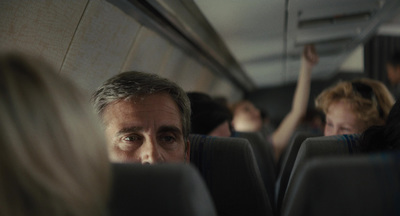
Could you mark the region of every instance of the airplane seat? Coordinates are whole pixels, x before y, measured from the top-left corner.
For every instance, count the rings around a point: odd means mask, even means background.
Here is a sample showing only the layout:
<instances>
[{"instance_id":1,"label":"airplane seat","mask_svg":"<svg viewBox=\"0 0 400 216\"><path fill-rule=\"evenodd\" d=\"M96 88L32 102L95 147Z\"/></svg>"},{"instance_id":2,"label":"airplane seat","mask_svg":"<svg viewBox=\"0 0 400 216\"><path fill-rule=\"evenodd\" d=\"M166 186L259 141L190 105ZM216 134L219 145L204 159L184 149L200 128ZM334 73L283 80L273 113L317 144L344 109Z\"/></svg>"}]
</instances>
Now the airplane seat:
<instances>
[{"instance_id":1,"label":"airplane seat","mask_svg":"<svg viewBox=\"0 0 400 216\"><path fill-rule=\"evenodd\" d=\"M351 157L338 156L327 158L315 158L306 162L303 169L300 171L299 178L294 184L295 189L289 198L286 206L283 210L283 216L314 216L318 215L331 216L348 216L361 215L365 216L388 215L400 215L400 152L394 153L384 153L364 155L359 155Z\"/></svg>"},{"instance_id":2,"label":"airplane seat","mask_svg":"<svg viewBox=\"0 0 400 216\"><path fill-rule=\"evenodd\" d=\"M311 159L321 157L326 158L331 156L346 155L350 155L359 152L358 142L361 135L355 134L351 134L349 135L340 135L320 137L314 137L308 138L301 144L290 175L288 181L285 193L284 192L280 210L287 208L286 207L288 197L289 199L293 194L293 186L298 180L299 174L303 168L305 163Z\"/></svg>"},{"instance_id":3,"label":"airplane seat","mask_svg":"<svg viewBox=\"0 0 400 216\"><path fill-rule=\"evenodd\" d=\"M253 150L257 164L259 168L261 176L271 202L271 206L274 207L274 202L273 202L275 186L276 174L275 164L272 146L272 144L267 141L260 132L235 132L234 137L243 138L248 140Z\"/></svg>"},{"instance_id":4,"label":"airplane seat","mask_svg":"<svg viewBox=\"0 0 400 216\"><path fill-rule=\"evenodd\" d=\"M179 164L145 165L126 163L112 163L112 170L113 175L111 196L109 204L109 212L111 216L146 215L156 215L185 216L189 215L204 216L212 215L216 216L216 210L209 192L201 176L196 168L191 165L185 164Z\"/></svg>"},{"instance_id":5,"label":"airplane seat","mask_svg":"<svg viewBox=\"0 0 400 216\"><path fill-rule=\"evenodd\" d=\"M213 199L219 216L241 216L245 215L260 216L266 216L273 215L273 211L256 162L254 156L253 151L248 141L242 138L222 137L215 137L191 134L189 138L191 143L190 154L191 163L198 168L206 183Z\"/></svg>"},{"instance_id":6,"label":"airplane seat","mask_svg":"<svg viewBox=\"0 0 400 216\"><path fill-rule=\"evenodd\" d=\"M293 136L293 138L288 145L287 149L281 157L281 165L275 185L275 189L274 198L276 207L279 211L283 198L291 172L300 147L304 140L308 138L318 136L314 133L306 132L296 132Z\"/></svg>"}]
</instances>

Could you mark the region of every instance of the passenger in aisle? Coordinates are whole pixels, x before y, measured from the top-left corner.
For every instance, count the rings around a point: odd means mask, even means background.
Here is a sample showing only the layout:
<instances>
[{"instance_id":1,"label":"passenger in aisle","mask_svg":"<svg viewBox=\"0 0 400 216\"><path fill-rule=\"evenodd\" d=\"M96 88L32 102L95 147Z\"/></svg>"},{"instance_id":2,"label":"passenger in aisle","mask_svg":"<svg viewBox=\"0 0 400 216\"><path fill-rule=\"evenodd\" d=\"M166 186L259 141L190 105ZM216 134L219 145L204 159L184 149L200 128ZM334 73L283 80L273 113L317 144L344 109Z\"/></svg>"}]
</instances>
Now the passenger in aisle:
<instances>
[{"instance_id":1,"label":"passenger in aisle","mask_svg":"<svg viewBox=\"0 0 400 216\"><path fill-rule=\"evenodd\" d=\"M317 97L315 101L316 107L324 112L326 116L326 123L323 135L328 136L342 134L350 134L361 133L370 126L377 125L383 125L387 118L389 112L394 103L393 97L383 83L373 80L364 78L359 80L351 81L343 81L336 84L336 85L325 90Z\"/></svg>"},{"instance_id":2,"label":"passenger in aisle","mask_svg":"<svg viewBox=\"0 0 400 216\"><path fill-rule=\"evenodd\" d=\"M121 73L115 76L106 81L92 96L92 101L97 112L102 118L108 142L109 153L111 161L118 162L136 162L146 164L150 164L166 162L189 162L190 154L190 144L188 138L190 130L190 102L185 92L176 84L164 78L162 78L154 74L133 71Z\"/></svg>"},{"instance_id":3,"label":"passenger in aisle","mask_svg":"<svg viewBox=\"0 0 400 216\"><path fill-rule=\"evenodd\" d=\"M27 216L59 215L82 216L95 216L107 215L106 205L108 201L110 178L110 166L107 153L105 138L95 115L88 102L70 81L59 76L53 68L35 57L29 57L19 54L0 54L0 160L0 215Z\"/></svg>"},{"instance_id":4,"label":"passenger in aisle","mask_svg":"<svg viewBox=\"0 0 400 216\"><path fill-rule=\"evenodd\" d=\"M306 114L310 89L311 75L312 68L318 61L318 56L313 45L308 45L304 47L301 59L301 68L293 101L291 110L285 117L281 123L273 133L268 137L273 145L274 149L275 160L278 160L282 152L287 145L292 135L302 118ZM233 119L232 124L235 130L241 132L254 132L262 130L262 121L259 109L254 106L250 101L245 100L237 103L232 106Z\"/></svg>"}]
</instances>

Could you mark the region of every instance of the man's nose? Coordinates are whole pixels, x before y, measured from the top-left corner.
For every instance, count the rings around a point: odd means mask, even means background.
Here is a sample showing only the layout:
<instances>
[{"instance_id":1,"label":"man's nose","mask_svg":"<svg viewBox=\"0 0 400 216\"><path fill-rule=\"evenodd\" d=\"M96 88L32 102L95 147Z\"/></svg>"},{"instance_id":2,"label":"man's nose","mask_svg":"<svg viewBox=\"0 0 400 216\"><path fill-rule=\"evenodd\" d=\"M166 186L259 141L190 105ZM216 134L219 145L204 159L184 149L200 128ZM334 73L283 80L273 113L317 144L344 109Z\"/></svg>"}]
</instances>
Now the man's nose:
<instances>
[{"instance_id":1,"label":"man's nose","mask_svg":"<svg viewBox=\"0 0 400 216\"><path fill-rule=\"evenodd\" d=\"M159 151L159 147L155 139L151 139L146 141L141 145L140 152L139 158L140 156L140 162L143 164L153 164L160 163L163 161Z\"/></svg>"}]
</instances>

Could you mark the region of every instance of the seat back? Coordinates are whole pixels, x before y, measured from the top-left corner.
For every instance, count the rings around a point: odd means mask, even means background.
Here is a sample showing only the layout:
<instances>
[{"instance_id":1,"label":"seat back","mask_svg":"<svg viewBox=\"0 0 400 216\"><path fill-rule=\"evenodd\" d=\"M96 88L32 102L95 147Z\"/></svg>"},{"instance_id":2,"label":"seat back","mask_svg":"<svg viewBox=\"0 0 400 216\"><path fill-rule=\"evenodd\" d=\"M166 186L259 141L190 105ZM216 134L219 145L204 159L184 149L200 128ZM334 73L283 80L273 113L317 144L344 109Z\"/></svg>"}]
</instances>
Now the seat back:
<instances>
[{"instance_id":1,"label":"seat back","mask_svg":"<svg viewBox=\"0 0 400 216\"><path fill-rule=\"evenodd\" d=\"M301 172L298 181L294 182L295 189L293 195L289 197L287 205L283 212L284 216L314 216L318 215L333 216L339 215L344 216L364 215L364 216L387 215L400 215L400 152L396 153L392 153L365 155L359 155L351 157L339 156L328 158L316 158L307 162Z\"/></svg>"},{"instance_id":2,"label":"seat back","mask_svg":"<svg viewBox=\"0 0 400 216\"><path fill-rule=\"evenodd\" d=\"M299 151L294 164L292 170L282 202L281 209L286 208L287 198L292 196L293 190L293 182L297 181L299 173L304 166L307 161L313 158L320 157L324 157L342 155L347 155L352 154L358 151L358 145L359 135L354 134L352 135L341 135L322 137L317 137L307 138L300 147Z\"/></svg>"},{"instance_id":3,"label":"seat back","mask_svg":"<svg viewBox=\"0 0 400 216\"><path fill-rule=\"evenodd\" d=\"M215 204L219 216L241 216L245 215L262 216L267 216L273 214L269 199L261 178L260 173L255 160L253 152L248 140L240 138L233 138L213 137L202 135L190 135L191 151L190 157L192 163L198 168L204 179L208 187Z\"/></svg>"},{"instance_id":4,"label":"seat back","mask_svg":"<svg viewBox=\"0 0 400 216\"><path fill-rule=\"evenodd\" d=\"M267 142L267 141L260 132L235 132L235 137L244 138L248 140L253 150L257 164L259 168L262 180L266 189L271 202L271 206L274 206L273 198L274 196L274 192L276 177L276 173L274 157L273 153L272 144Z\"/></svg>"},{"instance_id":5,"label":"seat back","mask_svg":"<svg viewBox=\"0 0 400 216\"><path fill-rule=\"evenodd\" d=\"M138 164L130 164L114 163L112 166L113 176L111 197L109 205L110 216L122 216L135 215L139 216L148 215L162 215L179 216L195 215L200 216L217 215L215 208L210 195L204 182L196 168L189 164L171 164L146 166Z\"/></svg>"},{"instance_id":6,"label":"seat back","mask_svg":"<svg viewBox=\"0 0 400 216\"><path fill-rule=\"evenodd\" d=\"M317 136L313 133L304 132L300 132L293 135L293 138L289 144L286 151L285 152L281 157L281 164L275 187L275 201L276 207L278 210L281 208L281 204L284 196L292 169L299 150L301 145L305 139L310 137L314 137Z\"/></svg>"}]
</instances>

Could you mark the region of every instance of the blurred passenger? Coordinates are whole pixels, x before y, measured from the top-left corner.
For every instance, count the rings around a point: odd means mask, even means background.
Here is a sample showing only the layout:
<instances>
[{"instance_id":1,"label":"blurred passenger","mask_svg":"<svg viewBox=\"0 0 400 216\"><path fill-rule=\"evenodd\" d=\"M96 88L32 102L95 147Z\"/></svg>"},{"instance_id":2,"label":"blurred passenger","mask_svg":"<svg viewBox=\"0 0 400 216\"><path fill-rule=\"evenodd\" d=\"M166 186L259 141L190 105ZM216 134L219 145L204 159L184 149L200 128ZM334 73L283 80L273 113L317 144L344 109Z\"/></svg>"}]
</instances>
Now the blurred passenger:
<instances>
[{"instance_id":1,"label":"blurred passenger","mask_svg":"<svg viewBox=\"0 0 400 216\"><path fill-rule=\"evenodd\" d=\"M387 75L390 82L393 88L392 92L396 100L400 97L400 51L395 51L391 56L386 62Z\"/></svg>"},{"instance_id":2,"label":"blurred passenger","mask_svg":"<svg viewBox=\"0 0 400 216\"><path fill-rule=\"evenodd\" d=\"M49 66L37 59L16 54L0 54L0 159L0 215L25 216L61 215L82 216L106 215L106 209L109 190L110 172L105 139L97 120L89 104L69 81L63 79Z\"/></svg>"},{"instance_id":3,"label":"blurred passenger","mask_svg":"<svg viewBox=\"0 0 400 216\"><path fill-rule=\"evenodd\" d=\"M400 101L398 100L394 105L391 110L389 114L385 125L379 126L373 126L364 131L359 142L360 146L362 152L372 152L400 150Z\"/></svg>"},{"instance_id":4,"label":"blurred passenger","mask_svg":"<svg viewBox=\"0 0 400 216\"><path fill-rule=\"evenodd\" d=\"M311 78L311 72L313 67L318 61L318 56L313 45L308 45L304 47L301 59L301 68L290 112L285 117L279 126L272 134L270 138L274 148L275 159L278 160L283 150L284 150L301 119L306 113L308 103ZM232 125L236 131L245 132L251 132L260 131L263 125L261 117L260 110L253 105L250 101L244 100L232 106L233 118Z\"/></svg>"},{"instance_id":5,"label":"blurred passenger","mask_svg":"<svg viewBox=\"0 0 400 216\"><path fill-rule=\"evenodd\" d=\"M255 132L260 130L262 126L262 119L260 111L253 103L247 100L243 100L237 103L235 103L232 107L232 111L234 116L233 119L233 126L236 131L245 132Z\"/></svg>"},{"instance_id":6,"label":"blurred passenger","mask_svg":"<svg viewBox=\"0 0 400 216\"><path fill-rule=\"evenodd\" d=\"M324 112L326 116L326 123L323 135L328 136L342 134L350 134L361 133L370 126L377 125L383 125L387 118L388 114L394 103L394 99L384 84L378 81L364 78L359 80L351 81L343 81L325 90L319 95L315 101L316 107Z\"/></svg>"},{"instance_id":7,"label":"blurred passenger","mask_svg":"<svg viewBox=\"0 0 400 216\"><path fill-rule=\"evenodd\" d=\"M231 136L232 130L231 124L232 116L231 112L228 108L212 98L208 95L203 93L197 92L190 92L187 94L190 100L192 113L191 116L191 133L198 134L202 134L212 136L228 137Z\"/></svg>"},{"instance_id":8,"label":"blurred passenger","mask_svg":"<svg viewBox=\"0 0 400 216\"><path fill-rule=\"evenodd\" d=\"M109 79L93 94L92 101L98 114L102 117L108 142L109 153L111 161L118 162L136 162L145 164L149 164L165 162L188 162L190 155L190 146L188 138L190 130L190 102L185 92L177 84L153 74L131 71L133 72L124 72Z\"/></svg>"}]
</instances>

